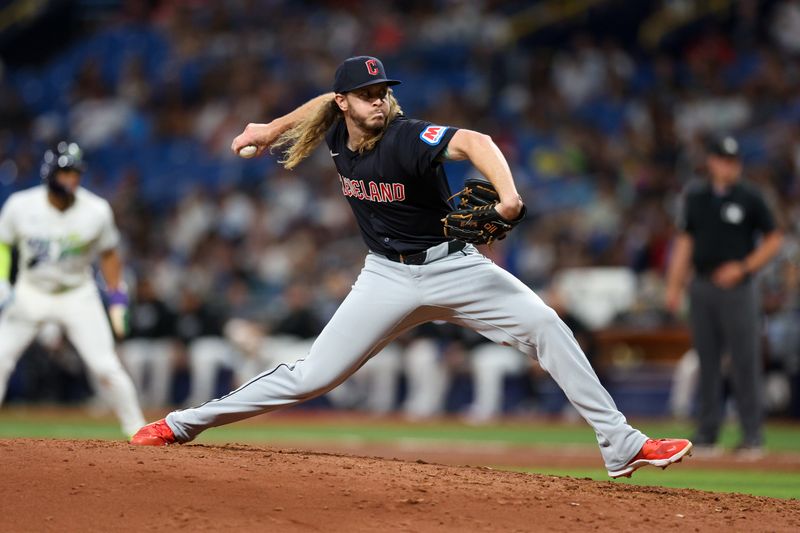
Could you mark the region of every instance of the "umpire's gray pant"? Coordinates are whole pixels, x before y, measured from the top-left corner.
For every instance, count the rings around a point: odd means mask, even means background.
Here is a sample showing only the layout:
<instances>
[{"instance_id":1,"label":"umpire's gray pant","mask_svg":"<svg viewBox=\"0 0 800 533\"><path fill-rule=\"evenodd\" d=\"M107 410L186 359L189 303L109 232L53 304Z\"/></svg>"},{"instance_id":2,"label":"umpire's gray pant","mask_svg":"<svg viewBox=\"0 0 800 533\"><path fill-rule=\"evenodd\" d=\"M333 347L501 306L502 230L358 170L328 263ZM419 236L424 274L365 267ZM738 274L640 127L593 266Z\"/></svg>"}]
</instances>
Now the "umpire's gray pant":
<instances>
[{"instance_id":1,"label":"umpire's gray pant","mask_svg":"<svg viewBox=\"0 0 800 533\"><path fill-rule=\"evenodd\" d=\"M743 443L749 445L761 445L763 441L762 430L763 411L761 390L762 378L762 367L760 353L760 315L757 285L751 279L731 289L720 289L707 278L697 277L690 285L691 326L694 344L700 358L700 380L698 424L696 439L700 442L715 443L723 418L723 379L721 365L723 352L729 354L731 359L730 371L732 385L743 433Z\"/></svg>"}]
</instances>

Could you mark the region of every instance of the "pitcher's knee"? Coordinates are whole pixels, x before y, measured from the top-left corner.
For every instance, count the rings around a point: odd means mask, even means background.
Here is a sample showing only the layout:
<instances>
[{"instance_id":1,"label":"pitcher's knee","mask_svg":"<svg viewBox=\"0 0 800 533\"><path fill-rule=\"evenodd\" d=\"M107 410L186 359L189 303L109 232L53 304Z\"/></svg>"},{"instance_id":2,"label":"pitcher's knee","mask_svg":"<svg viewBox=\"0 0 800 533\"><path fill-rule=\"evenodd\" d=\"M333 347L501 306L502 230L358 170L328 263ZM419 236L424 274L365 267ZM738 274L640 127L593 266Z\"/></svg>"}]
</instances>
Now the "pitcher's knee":
<instances>
[{"instance_id":1,"label":"pitcher's knee","mask_svg":"<svg viewBox=\"0 0 800 533\"><path fill-rule=\"evenodd\" d=\"M515 348L529 356L536 357L537 352L536 348L547 337L562 335L567 331L560 318L556 312L548 307L543 309L537 309L522 320L519 325L520 331L514 335L515 341L510 344Z\"/></svg>"},{"instance_id":2,"label":"pitcher's knee","mask_svg":"<svg viewBox=\"0 0 800 533\"><path fill-rule=\"evenodd\" d=\"M335 387L337 383L329 379L303 379L298 382L295 393L296 397L304 399L310 399L319 396L328 392Z\"/></svg>"},{"instance_id":3,"label":"pitcher's knee","mask_svg":"<svg viewBox=\"0 0 800 533\"><path fill-rule=\"evenodd\" d=\"M342 380L339 376L324 372L320 372L321 368L309 369L295 368L296 374L295 389L294 393L295 397L303 399L310 399L319 396L328 392L337 386Z\"/></svg>"},{"instance_id":4,"label":"pitcher's knee","mask_svg":"<svg viewBox=\"0 0 800 533\"><path fill-rule=\"evenodd\" d=\"M553 330L561 327L561 320L556 312L549 307L544 309L538 310L534 313L531 313L525 323L526 328L534 338L543 333L548 333Z\"/></svg>"}]
</instances>

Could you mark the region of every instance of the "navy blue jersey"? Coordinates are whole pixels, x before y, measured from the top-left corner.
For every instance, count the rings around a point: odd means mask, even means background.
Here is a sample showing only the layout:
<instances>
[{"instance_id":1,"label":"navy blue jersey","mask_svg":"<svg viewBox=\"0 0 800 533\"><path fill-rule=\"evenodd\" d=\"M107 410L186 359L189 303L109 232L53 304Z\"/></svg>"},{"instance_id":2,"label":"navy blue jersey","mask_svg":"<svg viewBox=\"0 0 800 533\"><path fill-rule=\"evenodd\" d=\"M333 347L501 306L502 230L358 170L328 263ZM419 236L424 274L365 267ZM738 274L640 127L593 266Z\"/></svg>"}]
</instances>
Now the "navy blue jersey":
<instances>
[{"instance_id":1,"label":"navy blue jersey","mask_svg":"<svg viewBox=\"0 0 800 533\"><path fill-rule=\"evenodd\" d=\"M412 254L448 240L444 235L441 220L452 208L448 201L451 194L442 164L437 159L457 129L399 116L388 125L383 136L373 149L361 154L347 148L348 131L344 120L337 121L326 134L326 141L337 168L342 189L355 215L364 240L371 251L381 254Z\"/></svg>"}]
</instances>

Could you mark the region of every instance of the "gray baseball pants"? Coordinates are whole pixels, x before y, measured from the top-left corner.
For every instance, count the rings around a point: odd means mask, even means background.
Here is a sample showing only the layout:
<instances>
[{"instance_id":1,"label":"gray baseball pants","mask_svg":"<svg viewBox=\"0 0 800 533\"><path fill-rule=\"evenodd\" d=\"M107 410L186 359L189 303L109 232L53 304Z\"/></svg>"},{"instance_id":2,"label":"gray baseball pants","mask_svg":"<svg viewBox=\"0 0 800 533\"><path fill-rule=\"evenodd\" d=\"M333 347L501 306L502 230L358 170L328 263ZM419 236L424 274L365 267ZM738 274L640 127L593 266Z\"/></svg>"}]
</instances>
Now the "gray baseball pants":
<instances>
[{"instance_id":1,"label":"gray baseball pants","mask_svg":"<svg viewBox=\"0 0 800 533\"><path fill-rule=\"evenodd\" d=\"M722 289L713 284L709 279L698 277L690 285L690 320L694 345L700 359L700 380L698 426L695 438L702 443L712 443L716 442L724 414L722 362L722 353L728 353L731 359L730 372L733 391L742 428L744 444L754 446L763 444L762 426L763 412L761 388L763 370L760 355L760 317L757 285L751 280L731 289Z\"/></svg>"},{"instance_id":2,"label":"gray baseball pants","mask_svg":"<svg viewBox=\"0 0 800 533\"><path fill-rule=\"evenodd\" d=\"M170 413L165 419L179 441L190 441L205 429L230 423L311 399L336 387L393 339L409 329L432 320L448 321L477 331L494 342L513 346L531 357L537 357L540 364L557 382L573 405L594 429L606 467L610 470L621 469L641 448L647 437L629 425L599 381L571 332L560 319L531 289L470 246L461 251L447 255L447 242L428 249L425 265L408 265L395 262L371 252L350 293L316 340L306 357L291 364L282 364L257 376L229 394L196 407Z\"/></svg>"}]
</instances>

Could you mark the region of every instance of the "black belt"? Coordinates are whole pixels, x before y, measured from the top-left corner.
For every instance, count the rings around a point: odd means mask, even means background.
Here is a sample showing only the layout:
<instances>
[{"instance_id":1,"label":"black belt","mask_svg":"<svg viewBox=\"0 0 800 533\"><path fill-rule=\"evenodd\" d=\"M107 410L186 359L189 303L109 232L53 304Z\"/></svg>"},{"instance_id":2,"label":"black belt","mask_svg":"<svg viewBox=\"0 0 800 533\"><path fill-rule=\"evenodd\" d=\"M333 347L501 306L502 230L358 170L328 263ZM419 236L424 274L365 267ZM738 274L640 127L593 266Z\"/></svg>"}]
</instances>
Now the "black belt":
<instances>
[{"instance_id":1,"label":"black belt","mask_svg":"<svg viewBox=\"0 0 800 533\"><path fill-rule=\"evenodd\" d=\"M424 264L427 257L427 249L420 252L409 254L385 254L385 257L395 262L411 265L420 265ZM448 255L462 250L465 248L467 243L463 241L454 240L448 242Z\"/></svg>"}]
</instances>

